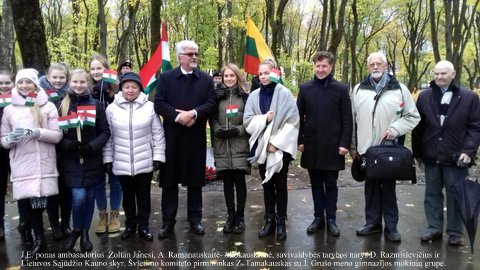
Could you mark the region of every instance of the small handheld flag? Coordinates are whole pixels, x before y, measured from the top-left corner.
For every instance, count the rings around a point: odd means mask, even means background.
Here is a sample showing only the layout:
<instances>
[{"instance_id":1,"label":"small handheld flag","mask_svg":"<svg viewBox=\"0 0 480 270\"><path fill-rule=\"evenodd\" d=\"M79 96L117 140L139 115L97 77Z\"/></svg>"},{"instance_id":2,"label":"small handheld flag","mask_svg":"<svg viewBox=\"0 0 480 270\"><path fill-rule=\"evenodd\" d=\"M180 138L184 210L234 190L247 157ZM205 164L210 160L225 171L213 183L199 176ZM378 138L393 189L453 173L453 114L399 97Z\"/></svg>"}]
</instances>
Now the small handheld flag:
<instances>
[{"instance_id":1,"label":"small handheld flag","mask_svg":"<svg viewBox=\"0 0 480 270\"><path fill-rule=\"evenodd\" d=\"M28 94L26 98L25 105L26 106L33 107L37 99L37 94L32 92Z\"/></svg>"},{"instance_id":2,"label":"small handheld flag","mask_svg":"<svg viewBox=\"0 0 480 270\"><path fill-rule=\"evenodd\" d=\"M226 106L226 117L229 118L233 118L238 116L238 105L236 104L231 104Z\"/></svg>"},{"instance_id":3,"label":"small handheld flag","mask_svg":"<svg viewBox=\"0 0 480 270\"><path fill-rule=\"evenodd\" d=\"M117 72L113 70L109 70L105 69L103 73L103 81L111 83L117 83Z\"/></svg>"},{"instance_id":4,"label":"small handheld flag","mask_svg":"<svg viewBox=\"0 0 480 270\"><path fill-rule=\"evenodd\" d=\"M0 96L0 108L8 106L10 103L11 105L11 94L3 94L1 95Z\"/></svg>"},{"instance_id":5,"label":"small handheld flag","mask_svg":"<svg viewBox=\"0 0 480 270\"><path fill-rule=\"evenodd\" d=\"M279 83L280 82L281 72L280 70L273 68L272 68L270 72L269 77L270 81L277 83Z\"/></svg>"},{"instance_id":6,"label":"small handheld flag","mask_svg":"<svg viewBox=\"0 0 480 270\"><path fill-rule=\"evenodd\" d=\"M96 115L95 114L91 114L86 112L83 112L78 114L80 120L80 124L82 127L85 126L95 126L95 119Z\"/></svg>"},{"instance_id":7,"label":"small handheld flag","mask_svg":"<svg viewBox=\"0 0 480 270\"><path fill-rule=\"evenodd\" d=\"M57 91L54 89L49 89L45 90L45 91L49 97L49 101L58 101L60 98Z\"/></svg>"},{"instance_id":8,"label":"small handheld flag","mask_svg":"<svg viewBox=\"0 0 480 270\"><path fill-rule=\"evenodd\" d=\"M71 128L75 128L77 127L79 123L77 114L76 113L72 113L72 114L63 117L59 117L58 120L59 126L61 130L66 130Z\"/></svg>"}]
</instances>

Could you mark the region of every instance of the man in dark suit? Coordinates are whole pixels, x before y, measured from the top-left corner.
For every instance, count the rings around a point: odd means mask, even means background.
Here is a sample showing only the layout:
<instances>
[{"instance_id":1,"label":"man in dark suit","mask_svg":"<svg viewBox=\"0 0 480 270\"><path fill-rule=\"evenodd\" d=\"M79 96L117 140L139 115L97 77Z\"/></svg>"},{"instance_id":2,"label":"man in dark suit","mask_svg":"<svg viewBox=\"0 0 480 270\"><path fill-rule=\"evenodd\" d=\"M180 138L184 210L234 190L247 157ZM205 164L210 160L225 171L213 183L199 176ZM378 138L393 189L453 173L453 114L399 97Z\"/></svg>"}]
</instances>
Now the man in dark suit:
<instances>
[{"instance_id":1,"label":"man in dark suit","mask_svg":"<svg viewBox=\"0 0 480 270\"><path fill-rule=\"evenodd\" d=\"M165 238L173 233L178 206L178 183L187 187L187 218L190 224L190 230L197 234L204 234L204 227L201 222L202 214L202 187L205 183L206 145L206 124L209 116L215 110L216 106L213 80L209 75L198 70L198 45L194 42L187 39L176 44L176 53L180 66L160 75L157 87L157 91L154 102L155 111L163 117L163 124L165 132L166 148L166 162L161 170L160 177L160 185L162 189L162 214L163 224L158 235L160 239Z\"/></svg>"},{"instance_id":2,"label":"man in dark suit","mask_svg":"<svg viewBox=\"0 0 480 270\"><path fill-rule=\"evenodd\" d=\"M313 58L315 77L311 80L301 85L297 100L297 104L300 115L300 131L298 141L298 149L302 153L301 166L308 169L311 183L314 206L314 220L307 229L307 233L313 233L325 226L325 213L328 233L334 236L340 236L340 230L336 223L336 216L338 193L337 181L340 170L345 168L345 156L349 151L352 135L352 114L348 86L335 80L331 74L334 62L334 56L329 52L321 51L316 53Z\"/></svg>"}]
</instances>

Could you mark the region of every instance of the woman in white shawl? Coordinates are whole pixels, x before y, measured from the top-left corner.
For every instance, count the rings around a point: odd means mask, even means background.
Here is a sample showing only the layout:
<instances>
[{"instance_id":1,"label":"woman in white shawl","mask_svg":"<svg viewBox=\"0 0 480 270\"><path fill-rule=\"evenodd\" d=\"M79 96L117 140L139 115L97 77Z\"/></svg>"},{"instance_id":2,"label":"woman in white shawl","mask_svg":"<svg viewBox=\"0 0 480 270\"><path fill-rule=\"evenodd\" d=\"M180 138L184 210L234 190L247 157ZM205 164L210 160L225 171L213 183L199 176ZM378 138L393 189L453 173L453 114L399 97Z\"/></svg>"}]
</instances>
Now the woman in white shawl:
<instances>
[{"instance_id":1,"label":"woman in white shawl","mask_svg":"<svg viewBox=\"0 0 480 270\"><path fill-rule=\"evenodd\" d=\"M259 67L259 73L260 87L251 93L246 103L244 115L244 125L247 131L251 136L249 141L251 156L248 160L253 164L258 164L259 171L263 182L265 210L265 224L259 232L259 237L262 238L273 233L276 227L277 240L282 241L286 239L286 230L285 225L288 196L287 183L288 168L290 161L296 157L298 131L299 127L299 115L295 100L289 89L270 80L270 71L275 67L272 60L264 60Z\"/></svg>"}]
</instances>

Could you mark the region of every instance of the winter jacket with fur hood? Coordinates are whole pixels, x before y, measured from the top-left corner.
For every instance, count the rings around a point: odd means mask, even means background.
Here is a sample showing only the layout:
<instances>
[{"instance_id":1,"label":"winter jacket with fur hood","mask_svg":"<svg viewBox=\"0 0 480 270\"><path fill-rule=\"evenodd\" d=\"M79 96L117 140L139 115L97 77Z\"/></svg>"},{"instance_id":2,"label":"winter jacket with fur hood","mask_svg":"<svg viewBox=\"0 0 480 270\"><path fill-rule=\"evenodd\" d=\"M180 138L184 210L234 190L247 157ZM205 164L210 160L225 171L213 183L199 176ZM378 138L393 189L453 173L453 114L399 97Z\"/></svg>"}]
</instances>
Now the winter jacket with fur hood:
<instances>
[{"instance_id":1,"label":"winter jacket with fur hood","mask_svg":"<svg viewBox=\"0 0 480 270\"><path fill-rule=\"evenodd\" d=\"M25 98L18 93L16 89L12 89L11 105L5 107L2 119L1 130L1 142L4 147L10 150L11 179L12 183L14 199L19 199L49 196L58 194L58 188L55 146L62 138L62 134L59 129L58 120L58 113L54 104L48 101L48 96L42 88L39 92L35 104L39 106L43 122L43 128L35 123L32 111L32 107L25 105ZM22 137L17 143L12 143L7 140L8 134L18 127L39 129L41 137L37 138L26 136Z\"/></svg>"},{"instance_id":2,"label":"winter jacket with fur hood","mask_svg":"<svg viewBox=\"0 0 480 270\"><path fill-rule=\"evenodd\" d=\"M111 138L105 146L103 150L103 155L104 163L113 163L113 173L116 175L123 175L132 176L143 173L148 173L153 171L153 160L158 161L165 162L165 140L163 127L158 115L154 111L153 103L147 100L147 95L141 92L137 98L132 102L127 101L123 96L123 92L119 92L115 96L114 102L107 107L106 111L106 115L111 131Z\"/></svg>"}]
</instances>

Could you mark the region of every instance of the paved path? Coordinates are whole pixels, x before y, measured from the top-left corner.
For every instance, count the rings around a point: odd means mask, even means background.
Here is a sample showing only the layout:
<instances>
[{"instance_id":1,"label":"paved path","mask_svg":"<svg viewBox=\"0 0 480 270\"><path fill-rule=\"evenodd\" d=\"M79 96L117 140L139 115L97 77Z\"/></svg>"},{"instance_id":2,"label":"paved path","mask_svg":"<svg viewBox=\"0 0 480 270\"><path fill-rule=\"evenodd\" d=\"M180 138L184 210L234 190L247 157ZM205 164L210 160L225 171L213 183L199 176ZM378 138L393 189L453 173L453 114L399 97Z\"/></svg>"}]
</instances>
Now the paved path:
<instances>
[{"instance_id":1,"label":"paved path","mask_svg":"<svg viewBox=\"0 0 480 270\"><path fill-rule=\"evenodd\" d=\"M242 235L223 234L221 230L225 219L225 205L222 192L214 191L204 192L204 214L203 223L206 227L206 235L198 236L188 232L188 225L186 221L185 192L181 193L180 205L174 237L160 241L156 238L160 224L160 189L152 185L152 205L151 228L155 235L154 242L145 242L135 236L127 241L122 241L119 234L96 236L92 231L90 235L94 246L94 251L88 255L96 258L78 258L86 254L78 253L71 255L59 252L62 243L53 241L49 230L46 231L50 259L41 259L33 262L38 265L50 265L46 269L85 269L89 268L118 269L365 269L480 269L480 236L477 236L475 248L478 254L471 255L467 236L464 237L464 246L452 247L447 244L447 238L433 243L421 243L419 237L425 228L425 219L423 209L423 198L424 186L402 183L397 186L400 214L399 230L402 235L402 243L387 242L381 234L368 237L357 237L354 230L364 223L364 214L363 186L348 187L340 188L337 221L341 231L341 237L332 237L321 231L313 235L307 235L306 228L311 222L313 213L310 189L289 191L289 201L287 229L289 238L284 242L277 242L274 236L263 239L257 238L257 233L263 222L263 195L261 190L248 192L246 218L246 230ZM0 269L20 267L22 249L18 233L14 229L18 222L16 203L9 203L7 207L6 227L7 239L0 243ZM66 267L68 262L72 265L81 265L81 267ZM152 258L134 258L135 254ZM45 217L45 227L49 226ZM36 266L27 269L40 269Z\"/></svg>"}]
</instances>

